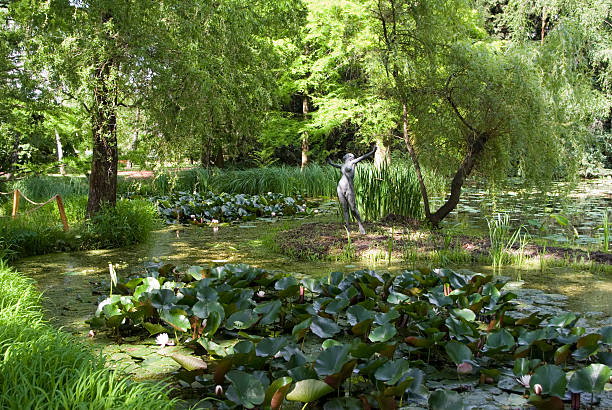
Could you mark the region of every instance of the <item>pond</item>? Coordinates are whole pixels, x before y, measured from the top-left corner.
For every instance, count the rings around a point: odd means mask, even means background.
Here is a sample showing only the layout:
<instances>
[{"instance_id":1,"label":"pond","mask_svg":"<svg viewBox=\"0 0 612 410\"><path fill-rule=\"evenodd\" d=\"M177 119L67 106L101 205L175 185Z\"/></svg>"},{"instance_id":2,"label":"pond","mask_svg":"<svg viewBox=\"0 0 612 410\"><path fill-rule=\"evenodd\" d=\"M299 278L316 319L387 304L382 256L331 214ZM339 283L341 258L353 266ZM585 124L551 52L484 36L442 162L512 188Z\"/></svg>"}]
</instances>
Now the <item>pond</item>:
<instances>
[{"instance_id":1,"label":"pond","mask_svg":"<svg viewBox=\"0 0 612 410\"><path fill-rule=\"evenodd\" d=\"M84 322L93 316L100 297L106 292L101 284L108 280L109 264L113 264L120 275L125 276L141 271L146 262L162 261L180 265L221 265L227 263L244 263L270 270L280 270L291 273L298 277L320 277L333 271L348 272L366 268L395 272L408 268L404 262L349 262L321 260L297 261L271 250L276 232L298 226L305 222L336 220L340 218L329 214L289 220L255 221L247 224L213 227L172 226L156 231L147 243L123 249L52 254L20 260L14 265L19 271L35 279L45 296L43 303L51 323L90 342L104 351L109 356L111 365L125 369L137 379L162 378L179 369L170 358L154 359L155 346L152 340L143 341L138 337L125 337L120 344L103 334L88 339L89 326ZM519 295L522 310L554 313L569 310L583 313L582 326L597 326L612 325L612 277L586 269L573 269L569 267L545 267L542 271L536 265L519 270L504 267L498 274L521 280L509 283ZM603 183L588 183L575 192L575 199L568 203L555 205L554 199L545 206L538 202L541 198L529 203L531 211L525 211L528 202L522 194L507 193L499 195L494 206L482 191L475 190L467 192L466 201L446 224L471 224L486 228L486 219L472 211L483 208L507 211L520 226L528 218L538 218L546 220L544 236L557 234L548 214L558 212L567 215L581 235L597 239L597 214L610 205L611 180ZM464 266L476 272L490 273L491 266ZM507 403L515 399L517 407L525 403L521 396L513 395ZM486 403L488 393L481 391L474 398ZM571 208L572 201L583 205ZM490 394L500 394L492 386Z\"/></svg>"},{"instance_id":2,"label":"pond","mask_svg":"<svg viewBox=\"0 0 612 410\"><path fill-rule=\"evenodd\" d=\"M448 227L456 226L487 231L487 218L497 213L507 214L513 227L525 226L532 236L546 239L552 242L564 243L571 242L577 245L601 244L602 236L601 224L604 212L612 213L612 177L583 181L575 187L566 184L552 183L548 193L540 193L535 190L514 188L511 186L503 192L492 193L480 185L471 185L464 189L458 207L443 222L443 226ZM560 215L568 219L569 224L563 227L552 215ZM432 200L432 208L440 203L440 198Z\"/></svg>"}]
</instances>

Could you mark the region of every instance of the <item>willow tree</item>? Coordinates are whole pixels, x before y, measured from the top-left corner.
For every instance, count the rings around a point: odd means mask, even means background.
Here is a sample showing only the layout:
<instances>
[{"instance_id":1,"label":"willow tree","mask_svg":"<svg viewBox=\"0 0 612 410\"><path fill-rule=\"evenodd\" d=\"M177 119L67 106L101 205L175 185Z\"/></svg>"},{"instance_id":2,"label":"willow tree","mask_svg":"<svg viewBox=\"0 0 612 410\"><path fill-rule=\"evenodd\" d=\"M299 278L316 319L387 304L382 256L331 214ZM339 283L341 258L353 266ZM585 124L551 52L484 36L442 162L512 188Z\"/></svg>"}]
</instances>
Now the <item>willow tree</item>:
<instances>
[{"instance_id":1,"label":"willow tree","mask_svg":"<svg viewBox=\"0 0 612 410\"><path fill-rule=\"evenodd\" d=\"M541 179L551 178L558 154L562 147L547 122L541 82L534 67L523 59L521 53L504 47L487 36L476 13L465 0L437 0L426 4L400 0L377 0L371 4L381 46L380 60L385 69L384 84L402 107L403 138L418 174L427 220L435 227L457 206L466 178L476 173L489 177L504 177L511 167L521 167L526 177ZM448 174L451 180L449 195L439 209L431 211L427 190L420 171L421 163Z\"/></svg>"}]
</instances>

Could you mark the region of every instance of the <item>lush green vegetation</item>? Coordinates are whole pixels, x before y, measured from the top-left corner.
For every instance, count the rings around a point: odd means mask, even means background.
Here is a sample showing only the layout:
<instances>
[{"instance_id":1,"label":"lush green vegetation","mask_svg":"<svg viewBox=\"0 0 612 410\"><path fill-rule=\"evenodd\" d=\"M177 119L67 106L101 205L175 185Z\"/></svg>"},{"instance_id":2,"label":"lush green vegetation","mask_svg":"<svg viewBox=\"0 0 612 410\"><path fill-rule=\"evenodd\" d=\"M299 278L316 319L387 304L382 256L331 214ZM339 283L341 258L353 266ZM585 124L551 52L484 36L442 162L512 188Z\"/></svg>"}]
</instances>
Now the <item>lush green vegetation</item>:
<instances>
[{"instance_id":1,"label":"lush green vegetation","mask_svg":"<svg viewBox=\"0 0 612 410\"><path fill-rule=\"evenodd\" d=\"M87 196L76 196L66 197L64 204L70 230L64 231L58 210L54 202L28 214L26 209L14 220L10 215L12 205L9 201L3 204L0 225L2 236L0 240L0 256L10 260L23 257L61 251L67 251L114 248L135 244L146 240L154 228L159 225L159 218L155 205L148 200L119 200L115 207L105 207L96 215L90 219L85 220L85 207Z\"/></svg>"},{"instance_id":2,"label":"lush green vegetation","mask_svg":"<svg viewBox=\"0 0 612 410\"><path fill-rule=\"evenodd\" d=\"M281 272L272 272L244 265L226 265L210 269L194 266L179 270L173 265L158 265L139 275L119 280L114 277L110 296L100 303L91 324L95 328L105 326L120 332L138 328L152 335L167 332L174 336L174 343L184 343L195 352L189 355L164 351L187 371L178 377L197 380L206 387L207 401L226 400L225 405L251 407L261 405L279 408L284 400L312 403L332 393L339 397L322 399L345 408L369 404L383 408L393 408L399 403L421 402L429 395L429 404L435 408L458 406L461 400L455 391L440 389L430 392L424 381L435 376L431 368L455 368L459 385L477 380L483 384L509 376L518 392L528 392L531 403L546 406L559 405L568 388L572 394L601 392L610 375L612 326L591 334L576 324L577 317L570 313L554 317L516 310L512 300L517 296L502 289L505 279L464 271L437 269L428 272L406 271L394 276L373 271L335 272L324 278L299 280ZM204 375L208 366L215 368L211 378ZM169 341L167 334L157 342L164 345ZM567 382L566 371L571 369L576 370Z\"/></svg>"},{"instance_id":3,"label":"lush green vegetation","mask_svg":"<svg viewBox=\"0 0 612 410\"><path fill-rule=\"evenodd\" d=\"M91 408L169 409L174 407L174 402L169 399L161 386L142 383L135 383L105 368L103 357L91 351L81 342L45 323L40 305L40 295L31 280L23 277L0 261L0 390L0 407L8 409L36 408L41 409Z\"/></svg>"}]
</instances>

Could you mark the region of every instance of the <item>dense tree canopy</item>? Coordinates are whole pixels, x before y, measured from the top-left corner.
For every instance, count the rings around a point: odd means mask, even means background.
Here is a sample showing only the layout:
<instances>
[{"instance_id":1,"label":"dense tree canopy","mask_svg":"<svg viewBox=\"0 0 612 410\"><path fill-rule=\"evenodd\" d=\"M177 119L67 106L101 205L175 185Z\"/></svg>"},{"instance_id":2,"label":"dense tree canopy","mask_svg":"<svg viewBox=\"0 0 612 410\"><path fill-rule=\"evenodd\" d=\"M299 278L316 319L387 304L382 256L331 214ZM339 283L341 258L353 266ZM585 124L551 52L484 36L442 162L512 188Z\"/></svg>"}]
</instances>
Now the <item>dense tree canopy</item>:
<instances>
[{"instance_id":1,"label":"dense tree canopy","mask_svg":"<svg viewBox=\"0 0 612 410\"><path fill-rule=\"evenodd\" d=\"M427 218L435 225L456 206L465 179L476 174L494 182L510 175L537 180L591 173L611 163L612 73L612 4L591 0L436 0L420 4L401 0L268 1L144 0L61 0L45 1L18 0L0 3L2 17L0 39L0 172L15 172L18 166L57 162L56 141L61 141L69 158L92 150L88 213L95 213L103 202L115 202L118 158L161 165L189 160L207 166L227 163L267 165L278 161L302 166L348 150L360 152L377 141L381 161L389 161L389 147L413 161L417 170L425 168L449 177L450 196L439 210L430 210L425 182L421 185Z\"/></svg>"}]
</instances>

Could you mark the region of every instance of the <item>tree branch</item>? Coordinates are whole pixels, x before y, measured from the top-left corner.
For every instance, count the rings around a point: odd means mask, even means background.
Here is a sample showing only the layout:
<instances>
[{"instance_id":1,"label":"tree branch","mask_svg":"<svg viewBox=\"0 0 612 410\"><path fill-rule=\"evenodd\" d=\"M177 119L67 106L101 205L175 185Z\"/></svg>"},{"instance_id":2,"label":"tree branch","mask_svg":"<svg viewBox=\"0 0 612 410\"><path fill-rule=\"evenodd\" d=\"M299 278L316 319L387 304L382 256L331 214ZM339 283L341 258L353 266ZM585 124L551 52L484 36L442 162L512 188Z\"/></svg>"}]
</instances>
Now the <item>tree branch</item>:
<instances>
[{"instance_id":1,"label":"tree branch","mask_svg":"<svg viewBox=\"0 0 612 410\"><path fill-rule=\"evenodd\" d=\"M69 92L63 89L60 89L60 92L66 96L70 99L77 101L79 101L80 100ZM91 113L91 109L85 104L85 102L80 101L87 113Z\"/></svg>"},{"instance_id":2,"label":"tree branch","mask_svg":"<svg viewBox=\"0 0 612 410\"><path fill-rule=\"evenodd\" d=\"M452 88L449 87L451 79L456 75L452 73L447 80L445 88L447 89L447 93L445 93L445 97L451 106L453 110L462 123L475 135L479 134L478 133L473 126L468 123L467 121L459 111L456 105L452 99Z\"/></svg>"}]
</instances>

